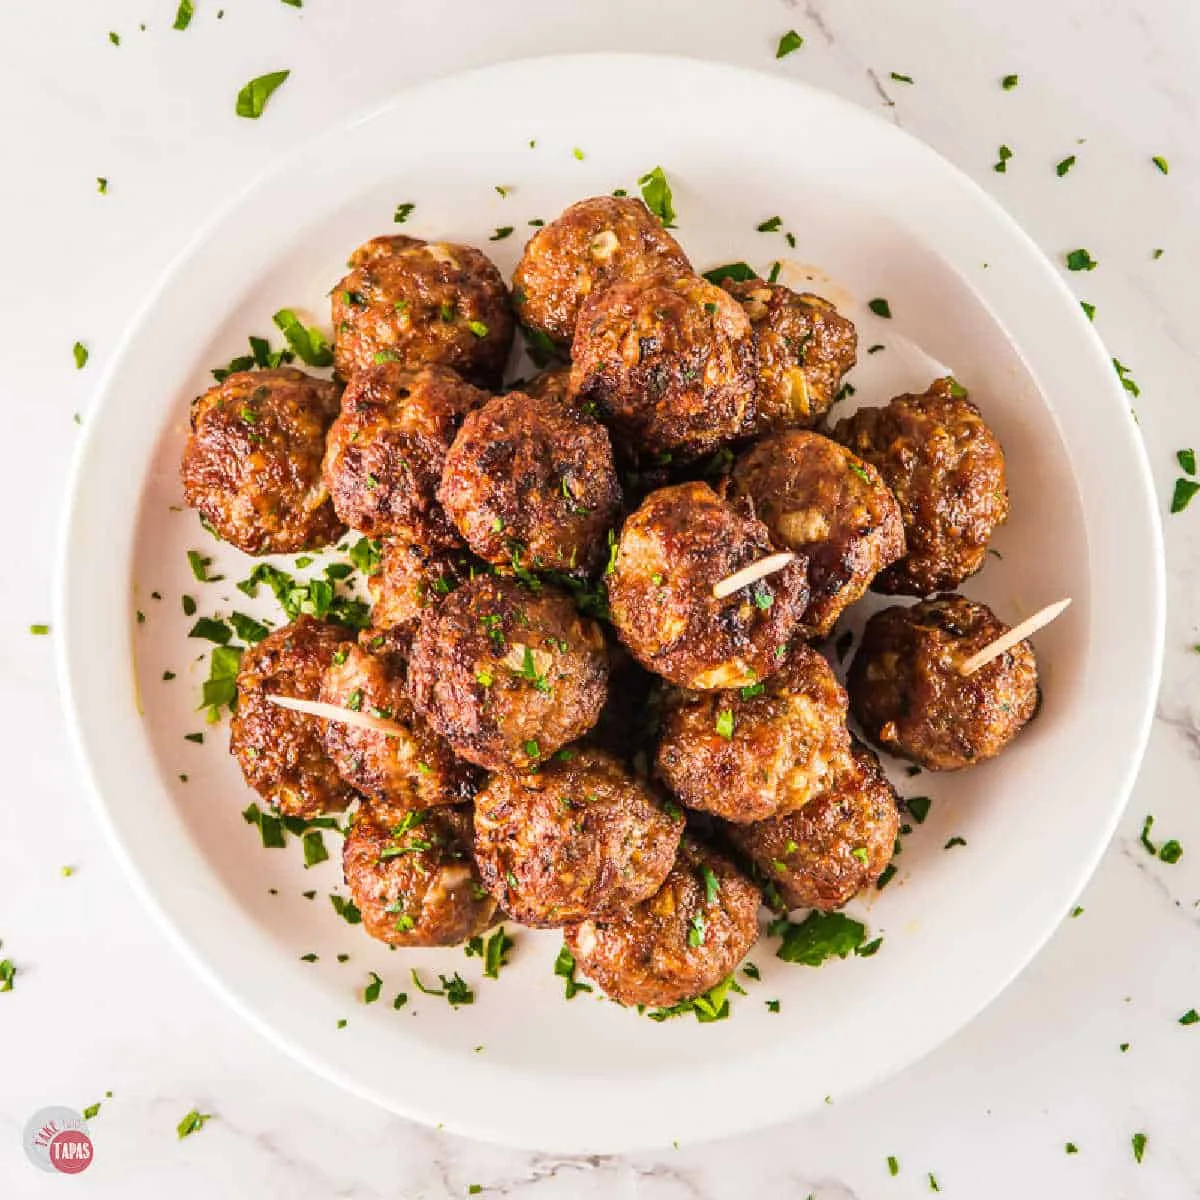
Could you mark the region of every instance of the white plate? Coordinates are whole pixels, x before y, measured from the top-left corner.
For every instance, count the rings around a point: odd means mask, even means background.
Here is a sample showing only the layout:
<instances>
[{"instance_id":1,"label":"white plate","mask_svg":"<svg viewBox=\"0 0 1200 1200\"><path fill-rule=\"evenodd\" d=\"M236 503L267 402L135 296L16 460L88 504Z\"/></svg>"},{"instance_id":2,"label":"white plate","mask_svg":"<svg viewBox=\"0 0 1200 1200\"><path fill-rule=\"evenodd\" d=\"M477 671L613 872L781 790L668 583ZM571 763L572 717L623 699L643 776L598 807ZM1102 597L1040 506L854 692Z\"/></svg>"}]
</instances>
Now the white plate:
<instances>
[{"instance_id":1,"label":"white plate","mask_svg":"<svg viewBox=\"0 0 1200 1200\"><path fill-rule=\"evenodd\" d=\"M176 943L230 1004L312 1069L405 1116L480 1137L559 1151L608 1151L723 1135L792 1116L893 1073L951 1035L1014 978L1069 908L1111 837L1143 751L1161 660L1163 597L1161 539L1141 443L1107 354L1054 268L994 202L929 148L831 95L737 69L683 60L604 56L517 62L417 87L373 115L314 140L235 201L172 267L117 355L82 443L64 540L56 633L72 724L102 818L129 873ZM327 320L324 298L353 246L389 230L397 203L417 205L404 231L480 244L509 272L533 217L552 218L568 201L626 186L661 163L673 184L681 238L696 263L784 261L784 281L814 283L858 319L863 350L856 403L927 385L933 369L914 349L952 368L980 404L1007 450L1014 515L996 543L1002 554L966 589L1012 620L1064 594L1076 598L1066 617L1037 638L1046 698L1041 716L999 761L959 776L900 781L935 798L930 819L907 841L894 882L856 910L885 941L877 956L809 968L781 963L765 941L751 956L763 973L724 1023L652 1022L589 995L565 1003L551 966L559 939L520 931L514 961L495 983L459 950L390 953L336 917L324 894L340 881L335 861L305 873L297 850L264 852L239 813L250 798L225 750L225 728L192 745L204 644L187 640L179 593L196 593L203 611L249 606L230 586L251 563L218 547L178 505L177 462L189 398L285 304ZM428 978L458 970L476 987L476 1004L455 1010L411 987L413 964ZM195 584L183 556L189 547L217 554L226 583ZM359 999L371 969L385 978L383 1001L367 1007ZM754 229L777 213L799 244ZM863 309L877 295L891 301L891 322ZM502 224L518 227L510 240L486 240ZM389 1001L400 988L411 996L401 1013ZM968 845L942 851L951 834Z\"/></svg>"}]
</instances>

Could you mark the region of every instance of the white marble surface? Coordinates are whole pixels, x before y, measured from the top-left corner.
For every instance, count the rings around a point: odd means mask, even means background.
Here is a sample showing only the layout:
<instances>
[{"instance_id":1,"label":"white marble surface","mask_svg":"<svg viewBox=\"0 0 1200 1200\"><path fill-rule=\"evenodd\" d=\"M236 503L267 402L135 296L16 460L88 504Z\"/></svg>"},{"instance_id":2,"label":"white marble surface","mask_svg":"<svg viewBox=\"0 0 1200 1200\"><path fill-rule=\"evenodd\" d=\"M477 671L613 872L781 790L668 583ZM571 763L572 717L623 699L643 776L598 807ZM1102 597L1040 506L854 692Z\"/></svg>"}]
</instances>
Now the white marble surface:
<instances>
[{"instance_id":1,"label":"white marble surface","mask_svg":"<svg viewBox=\"0 0 1200 1200\"><path fill-rule=\"evenodd\" d=\"M1200 1197L1200 1026L1180 1027L1177 1017L1200 1001L1200 653L1200 509L1166 518L1176 448L1200 443L1196 216L1200 207L1200 11L1192 0L905 0L658 0L403 3L393 0L224 1L199 0L191 29L172 32L175 0L68 0L5 7L0 56L0 368L7 436L0 493L15 521L0 598L0 726L12 771L0 811L0 953L19 965L15 990L0 996L0 1195L164 1196L457 1197L481 1183L484 1195L712 1200L928 1196L933 1171L944 1195L963 1197ZM668 51L733 61L807 80L886 113L974 175L1053 256L1086 245L1101 265L1069 280L1097 309L1097 327L1143 389L1136 404L1165 515L1170 585L1165 681L1148 757L1119 835L1082 901L1084 907L991 1010L930 1057L867 1096L835 1105L811 1119L725 1143L627 1157L562 1159L477 1144L414 1126L340 1093L259 1040L200 985L135 902L89 813L60 729L50 640L26 632L50 612L53 546L79 412L86 421L91 389L142 295L213 206L310 131L380 102L410 81L502 58L572 50ZM114 1092L92 1124L97 1160L70 1183L33 1171L19 1150L20 1127L40 1105L83 1106ZM285 65L294 75L259 123L236 120L231 100L247 78ZM1186 848L1174 867L1151 859L1137 842L1144 815ZM217 1118L182 1143L174 1124L194 1106ZM803 50L776 64L774 42L790 26L807 38ZM1029 796L1030 837L1054 796ZM70 346L79 338L92 349L87 370L74 371ZM990 169L1002 141L1015 153L1004 176ZM1149 1137L1140 1167L1129 1149L1134 1131ZM1053 163L1073 152L1078 165L1060 180ZM1171 162L1165 179L1149 161L1157 153ZM1013 92L998 86L1006 73L1021 75ZM904 1020L880 997L881 1019Z\"/></svg>"}]
</instances>

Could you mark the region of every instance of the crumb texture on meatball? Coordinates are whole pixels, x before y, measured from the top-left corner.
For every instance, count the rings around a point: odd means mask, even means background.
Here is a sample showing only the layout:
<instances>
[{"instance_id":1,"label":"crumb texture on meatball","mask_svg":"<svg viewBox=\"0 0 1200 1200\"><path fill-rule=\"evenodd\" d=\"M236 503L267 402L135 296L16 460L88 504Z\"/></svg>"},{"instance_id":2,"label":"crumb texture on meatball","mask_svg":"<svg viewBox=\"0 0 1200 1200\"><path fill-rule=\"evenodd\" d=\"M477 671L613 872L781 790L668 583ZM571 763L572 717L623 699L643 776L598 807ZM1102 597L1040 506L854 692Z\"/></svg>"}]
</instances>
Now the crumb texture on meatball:
<instances>
[{"instance_id":1,"label":"crumb texture on meatball","mask_svg":"<svg viewBox=\"0 0 1200 1200\"><path fill-rule=\"evenodd\" d=\"M342 398L342 411L331 427L323 467L324 478L338 515L348 526L374 537L399 537L434 548L455 548L460 542L436 495L447 453L466 414L487 400L487 394L464 381L457 373L445 367L429 366L413 371L391 362L366 368L351 379Z\"/></svg>"},{"instance_id":2,"label":"crumb texture on meatball","mask_svg":"<svg viewBox=\"0 0 1200 1200\"><path fill-rule=\"evenodd\" d=\"M826 789L835 775L849 765L850 737L847 727L847 696L823 657L801 641L794 644L779 669L762 683L733 691L675 693L668 697L655 770L683 804L738 823L758 821L801 808Z\"/></svg>"},{"instance_id":3,"label":"crumb texture on meatball","mask_svg":"<svg viewBox=\"0 0 1200 1200\"><path fill-rule=\"evenodd\" d=\"M829 635L842 612L862 597L877 574L902 556L906 545L900 507L875 468L830 439L810 431L784 430L762 438L736 460L731 475L731 498L765 523L775 544L806 557L810 599L801 620L805 637L823 637Z\"/></svg>"},{"instance_id":4,"label":"crumb texture on meatball","mask_svg":"<svg viewBox=\"0 0 1200 1200\"><path fill-rule=\"evenodd\" d=\"M925 393L898 395L884 408L864 408L836 424L832 436L877 469L900 503L908 552L876 577L872 588L883 593L921 596L955 587L983 566L992 532L1007 519L1010 508L1002 447L963 388L951 376L936 380Z\"/></svg>"},{"instance_id":5,"label":"crumb texture on meatball","mask_svg":"<svg viewBox=\"0 0 1200 1200\"><path fill-rule=\"evenodd\" d=\"M435 363L455 369L465 378L486 388L498 384L511 347L514 325L507 290L497 267L479 250L468 246L395 235L378 237L358 248L349 260L350 271L332 291L332 315L335 338L334 358L336 371L343 379L384 360L412 369Z\"/></svg>"},{"instance_id":6,"label":"crumb texture on meatball","mask_svg":"<svg viewBox=\"0 0 1200 1200\"><path fill-rule=\"evenodd\" d=\"M513 275L513 302L522 323L562 346L571 345L580 308L585 300L617 281L689 273L692 267L682 249L640 199L602 196L578 201L531 238Z\"/></svg>"},{"instance_id":7,"label":"crumb texture on meatball","mask_svg":"<svg viewBox=\"0 0 1200 1200\"><path fill-rule=\"evenodd\" d=\"M774 552L766 527L758 520L742 516L704 484L692 481L654 491L624 523L608 588L612 620L621 640L645 667L679 686L703 689L753 685L778 668L809 597L802 559L720 600L711 594L716 583Z\"/></svg>"},{"instance_id":8,"label":"crumb texture on meatball","mask_svg":"<svg viewBox=\"0 0 1200 1200\"><path fill-rule=\"evenodd\" d=\"M932 770L954 770L975 764L997 755L1035 715L1039 704L1038 668L1032 645L1025 640L965 677L958 672L960 664L1010 630L988 607L952 593L906 607L894 606L876 613L868 622L846 679L853 713L872 743Z\"/></svg>"},{"instance_id":9,"label":"crumb texture on meatball","mask_svg":"<svg viewBox=\"0 0 1200 1200\"><path fill-rule=\"evenodd\" d=\"M372 602L371 619L373 629L388 630L405 654L426 608L437 604L470 577L477 565L465 549L433 549L406 539L383 539L381 543L379 569L368 578L367 585Z\"/></svg>"},{"instance_id":10,"label":"crumb texture on meatball","mask_svg":"<svg viewBox=\"0 0 1200 1200\"><path fill-rule=\"evenodd\" d=\"M606 697L608 667L603 634L595 622L580 615L568 595L546 585L533 590L512 578L476 576L426 612L412 645L408 671L409 689L415 705L460 757L491 770L524 769L540 764L561 747L585 734L596 722Z\"/></svg>"},{"instance_id":11,"label":"crumb texture on meatball","mask_svg":"<svg viewBox=\"0 0 1200 1200\"><path fill-rule=\"evenodd\" d=\"M346 629L302 614L293 622L273 632L243 654L237 681L237 705L231 723L230 752L238 762L247 784L283 815L306 818L343 811L357 795L340 775L322 743L322 720L282 708L265 699L272 694L312 701L318 700L323 676L346 637Z\"/></svg>"},{"instance_id":12,"label":"crumb texture on meatball","mask_svg":"<svg viewBox=\"0 0 1200 1200\"><path fill-rule=\"evenodd\" d=\"M406 690L405 660L385 638L368 636L362 643L342 642L323 676L319 700L349 711L365 713L393 724L397 732L391 733L333 722L324 722L323 745L346 783L370 798L386 820L397 821L409 810L462 803L473 798L480 777L477 769L456 759L448 744L415 712Z\"/></svg>"},{"instance_id":13,"label":"crumb texture on meatball","mask_svg":"<svg viewBox=\"0 0 1200 1200\"><path fill-rule=\"evenodd\" d=\"M470 853L471 817L469 806L412 812L396 825L372 806L365 803L357 812L343 847L343 870L354 904L360 909L364 930L375 939L400 947L425 947L457 945L491 927L496 913L495 902L480 882Z\"/></svg>"},{"instance_id":14,"label":"crumb texture on meatball","mask_svg":"<svg viewBox=\"0 0 1200 1200\"><path fill-rule=\"evenodd\" d=\"M725 280L721 285L741 302L752 324L758 361L755 431L792 427L811 428L827 413L837 399L844 376L857 361L857 335L853 323L839 314L834 304L812 293L797 293L783 285L757 279L743 281Z\"/></svg>"},{"instance_id":15,"label":"crumb texture on meatball","mask_svg":"<svg viewBox=\"0 0 1200 1200\"><path fill-rule=\"evenodd\" d=\"M249 554L288 553L319 548L335 541L346 529L335 511L320 471L327 433L339 410L338 386L290 368L235 372L192 402L189 434L180 464L185 503L197 510L220 538Z\"/></svg>"},{"instance_id":16,"label":"crumb texture on meatball","mask_svg":"<svg viewBox=\"0 0 1200 1200\"><path fill-rule=\"evenodd\" d=\"M447 456L437 497L472 550L488 562L585 574L593 572L606 552L606 535L614 523L621 497L608 434L597 422L553 400L512 392L496 397L467 416Z\"/></svg>"},{"instance_id":17,"label":"crumb texture on meatball","mask_svg":"<svg viewBox=\"0 0 1200 1200\"><path fill-rule=\"evenodd\" d=\"M598 417L644 453L697 458L749 432L754 427L756 355L750 321L737 301L722 289L695 275L672 278L622 280L589 298L581 310L572 349L571 393L577 402L592 405Z\"/></svg>"},{"instance_id":18,"label":"crumb texture on meatball","mask_svg":"<svg viewBox=\"0 0 1200 1200\"><path fill-rule=\"evenodd\" d=\"M648 899L607 919L590 919L568 927L564 938L581 972L596 983L609 997L623 1004L668 1007L703 994L729 975L750 949L758 935L757 915L761 900L759 891L728 859L690 837L683 838L676 861L660 890Z\"/></svg>"},{"instance_id":19,"label":"crumb texture on meatball","mask_svg":"<svg viewBox=\"0 0 1200 1200\"><path fill-rule=\"evenodd\" d=\"M892 859L900 822L896 795L873 752L859 744L827 789L799 809L767 820L725 827L726 836L753 864L778 895L786 909L815 908L824 911L835 911L877 880Z\"/></svg>"},{"instance_id":20,"label":"crumb texture on meatball","mask_svg":"<svg viewBox=\"0 0 1200 1200\"><path fill-rule=\"evenodd\" d=\"M657 892L671 868L684 824L681 812L669 815L651 788L610 755L595 749L577 748L567 760L556 759L530 775L495 775L478 797L475 808L475 853L481 878L505 912L522 923L536 927L555 926L618 913Z\"/></svg>"}]
</instances>

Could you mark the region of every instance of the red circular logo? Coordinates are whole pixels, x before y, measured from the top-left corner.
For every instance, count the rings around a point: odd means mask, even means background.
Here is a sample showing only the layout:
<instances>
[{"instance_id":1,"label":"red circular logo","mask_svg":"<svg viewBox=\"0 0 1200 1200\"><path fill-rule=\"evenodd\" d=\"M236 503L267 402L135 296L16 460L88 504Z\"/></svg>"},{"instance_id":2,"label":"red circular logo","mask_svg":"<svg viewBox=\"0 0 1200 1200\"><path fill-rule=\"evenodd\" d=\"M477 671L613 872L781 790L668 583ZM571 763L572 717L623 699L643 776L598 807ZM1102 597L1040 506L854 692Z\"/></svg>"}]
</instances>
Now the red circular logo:
<instances>
[{"instance_id":1,"label":"red circular logo","mask_svg":"<svg viewBox=\"0 0 1200 1200\"><path fill-rule=\"evenodd\" d=\"M80 1173L90 1166L93 1158L93 1144L87 1133L76 1129L68 1129L57 1134L50 1143L48 1148L50 1161L53 1168L59 1172L72 1175Z\"/></svg>"}]
</instances>

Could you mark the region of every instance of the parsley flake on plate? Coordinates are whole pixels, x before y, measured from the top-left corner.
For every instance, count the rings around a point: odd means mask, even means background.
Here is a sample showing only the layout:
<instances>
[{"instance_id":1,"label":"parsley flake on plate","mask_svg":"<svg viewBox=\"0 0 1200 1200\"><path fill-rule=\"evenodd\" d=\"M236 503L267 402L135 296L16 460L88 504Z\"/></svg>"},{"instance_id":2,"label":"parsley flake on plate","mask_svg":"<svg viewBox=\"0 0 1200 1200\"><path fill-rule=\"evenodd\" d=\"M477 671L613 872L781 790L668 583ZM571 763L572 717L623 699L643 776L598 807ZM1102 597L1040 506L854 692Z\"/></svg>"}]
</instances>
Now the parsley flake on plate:
<instances>
[{"instance_id":1,"label":"parsley flake on plate","mask_svg":"<svg viewBox=\"0 0 1200 1200\"><path fill-rule=\"evenodd\" d=\"M194 7L193 0L179 0L177 11L172 28L179 31L185 30L190 23L194 15Z\"/></svg>"},{"instance_id":2,"label":"parsley flake on plate","mask_svg":"<svg viewBox=\"0 0 1200 1200\"><path fill-rule=\"evenodd\" d=\"M817 968L831 957L845 958L864 943L866 935L865 926L842 913L824 913L814 910L801 923L794 923L785 918L772 922L768 929L769 933L782 939L776 955L784 961Z\"/></svg>"},{"instance_id":3,"label":"parsley flake on plate","mask_svg":"<svg viewBox=\"0 0 1200 1200\"><path fill-rule=\"evenodd\" d=\"M1016 74L1010 74L1003 77L1001 83L1002 90L1010 91L1017 87L1020 77Z\"/></svg>"},{"instance_id":4,"label":"parsley flake on plate","mask_svg":"<svg viewBox=\"0 0 1200 1200\"><path fill-rule=\"evenodd\" d=\"M776 50L775 59L782 59L802 47L805 39L792 28L780 37Z\"/></svg>"},{"instance_id":5,"label":"parsley flake on plate","mask_svg":"<svg viewBox=\"0 0 1200 1200\"><path fill-rule=\"evenodd\" d=\"M871 312L882 318L890 319L892 315L889 302L883 298L874 298L868 302L868 307Z\"/></svg>"},{"instance_id":6,"label":"parsley flake on plate","mask_svg":"<svg viewBox=\"0 0 1200 1200\"><path fill-rule=\"evenodd\" d=\"M565 944L561 947L554 964L554 974L565 980L565 999L570 1000L579 992L590 992L594 989L586 983L577 982L575 978L576 962L569 948Z\"/></svg>"},{"instance_id":7,"label":"parsley flake on plate","mask_svg":"<svg viewBox=\"0 0 1200 1200\"><path fill-rule=\"evenodd\" d=\"M1055 167L1056 173L1060 178L1066 175L1076 163L1076 156L1072 154L1058 162Z\"/></svg>"},{"instance_id":8,"label":"parsley flake on plate","mask_svg":"<svg viewBox=\"0 0 1200 1200\"><path fill-rule=\"evenodd\" d=\"M235 109L237 116L249 119L259 119L274 92L290 77L290 70L282 70L264 74L249 81L238 93Z\"/></svg>"},{"instance_id":9,"label":"parsley flake on plate","mask_svg":"<svg viewBox=\"0 0 1200 1200\"><path fill-rule=\"evenodd\" d=\"M657 166L637 180L647 208L661 221L665 228L674 228L677 214L674 209L672 191L661 166Z\"/></svg>"},{"instance_id":10,"label":"parsley flake on plate","mask_svg":"<svg viewBox=\"0 0 1200 1200\"><path fill-rule=\"evenodd\" d=\"M283 334L291 350L307 365L317 367L325 367L331 365L333 361L332 349L327 340L319 329L306 327L299 319L293 310L286 308L277 311L273 316L273 321Z\"/></svg>"},{"instance_id":11,"label":"parsley flake on plate","mask_svg":"<svg viewBox=\"0 0 1200 1200\"><path fill-rule=\"evenodd\" d=\"M181 1140L202 1129L207 1122L212 1119L212 1114L203 1114L194 1108L184 1116L177 1125L177 1136Z\"/></svg>"},{"instance_id":12,"label":"parsley flake on plate","mask_svg":"<svg viewBox=\"0 0 1200 1200\"><path fill-rule=\"evenodd\" d=\"M1088 250L1084 248L1080 248L1068 252L1065 258L1067 268L1072 271L1093 270L1099 264L1091 256Z\"/></svg>"}]
</instances>

